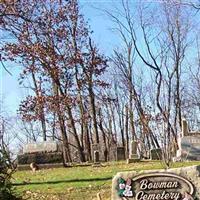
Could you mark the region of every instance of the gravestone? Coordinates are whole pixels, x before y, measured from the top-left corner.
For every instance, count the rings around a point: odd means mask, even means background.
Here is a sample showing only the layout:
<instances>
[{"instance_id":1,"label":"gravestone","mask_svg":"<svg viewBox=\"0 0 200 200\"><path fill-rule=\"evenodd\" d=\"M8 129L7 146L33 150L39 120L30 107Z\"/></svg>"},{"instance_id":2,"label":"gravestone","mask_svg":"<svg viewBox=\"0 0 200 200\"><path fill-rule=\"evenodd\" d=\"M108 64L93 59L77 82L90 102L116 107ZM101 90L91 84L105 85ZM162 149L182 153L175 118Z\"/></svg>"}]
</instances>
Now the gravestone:
<instances>
[{"instance_id":1,"label":"gravestone","mask_svg":"<svg viewBox=\"0 0 200 200\"><path fill-rule=\"evenodd\" d=\"M95 167L100 167L101 165L100 160L100 156L99 151L94 151L94 157L93 155L94 159L94 162L92 166Z\"/></svg>"},{"instance_id":2,"label":"gravestone","mask_svg":"<svg viewBox=\"0 0 200 200\"><path fill-rule=\"evenodd\" d=\"M162 150L159 148L155 149L151 149L150 152L150 159L153 160L162 160Z\"/></svg>"},{"instance_id":3,"label":"gravestone","mask_svg":"<svg viewBox=\"0 0 200 200\"><path fill-rule=\"evenodd\" d=\"M128 163L138 162L140 160L137 153L137 141L133 140L132 142L131 140L131 149L129 157L129 159L127 159L127 163Z\"/></svg>"},{"instance_id":4,"label":"gravestone","mask_svg":"<svg viewBox=\"0 0 200 200\"><path fill-rule=\"evenodd\" d=\"M200 160L200 136L185 136L187 137L183 137L181 141L182 154L182 158L184 159L191 160Z\"/></svg>"},{"instance_id":5,"label":"gravestone","mask_svg":"<svg viewBox=\"0 0 200 200\"><path fill-rule=\"evenodd\" d=\"M111 200L120 200L124 199L129 200L195 200L199 199L200 195L200 176L199 178L200 170L200 166L192 166L190 167L186 167L173 169L161 170L147 170L138 172L134 171L124 172L120 172L113 178L112 183L112 191Z\"/></svg>"},{"instance_id":6,"label":"gravestone","mask_svg":"<svg viewBox=\"0 0 200 200\"><path fill-rule=\"evenodd\" d=\"M117 147L117 156L116 160L118 161L123 160L125 160L125 148L123 147Z\"/></svg>"},{"instance_id":7,"label":"gravestone","mask_svg":"<svg viewBox=\"0 0 200 200\"><path fill-rule=\"evenodd\" d=\"M200 136L200 131L189 131L188 124L186 120L184 118L182 121L182 137L189 136Z\"/></svg>"},{"instance_id":8,"label":"gravestone","mask_svg":"<svg viewBox=\"0 0 200 200\"><path fill-rule=\"evenodd\" d=\"M109 146L109 151L108 158L109 156L109 161L116 161L117 159L117 146L112 146L110 148Z\"/></svg>"},{"instance_id":9,"label":"gravestone","mask_svg":"<svg viewBox=\"0 0 200 200\"><path fill-rule=\"evenodd\" d=\"M94 163L95 157L94 158L95 154L95 151L97 151L99 155L98 158L99 156L99 160L101 155L100 154L100 144L99 143L95 143L93 144L92 144L91 148L92 156L92 160Z\"/></svg>"},{"instance_id":10,"label":"gravestone","mask_svg":"<svg viewBox=\"0 0 200 200\"><path fill-rule=\"evenodd\" d=\"M182 122L182 136L187 136L189 132L188 127L188 125L186 119L183 119Z\"/></svg>"},{"instance_id":11,"label":"gravestone","mask_svg":"<svg viewBox=\"0 0 200 200\"><path fill-rule=\"evenodd\" d=\"M99 151L94 151L94 163L99 163L100 161L100 160L99 157L100 159Z\"/></svg>"},{"instance_id":12,"label":"gravestone","mask_svg":"<svg viewBox=\"0 0 200 200\"><path fill-rule=\"evenodd\" d=\"M100 161L100 155L101 157L100 152L100 144L98 143L94 143L96 144L92 144L92 150L93 154L92 155L93 159L92 157L93 161L93 165L91 166L96 167L101 166Z\"/></svg>"},{"instance_id":13,"label":"gravestone","mask_svg":"<svg viewBox=\"0 0 200 200\"><path fill-rule=\"evenodd\" d=\"M180 149L177 152L177 158L189 160L200 160L200 132L196 131L189 131L188 125L186 120L184 118L182 121L182 136L179 140Z\"/></svg>"}]
</instances>

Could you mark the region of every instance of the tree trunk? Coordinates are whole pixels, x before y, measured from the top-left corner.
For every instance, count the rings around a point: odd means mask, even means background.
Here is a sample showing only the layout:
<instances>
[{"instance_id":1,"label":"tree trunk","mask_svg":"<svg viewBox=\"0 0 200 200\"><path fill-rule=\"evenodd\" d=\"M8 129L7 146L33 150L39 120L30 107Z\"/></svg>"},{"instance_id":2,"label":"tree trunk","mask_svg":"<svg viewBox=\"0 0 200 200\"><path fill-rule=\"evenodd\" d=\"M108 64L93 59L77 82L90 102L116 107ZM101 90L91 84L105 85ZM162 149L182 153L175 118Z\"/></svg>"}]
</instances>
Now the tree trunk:
<instances>
[{"instance_id":1,"label":"tree trunk","mask_svg":"<svg viewBox=\"0 0 200 200\"><path fill-rule=\"evenodd\" d=\"M57 109L56 112L59 122L61 133L63 145L63 150L64 166L65 164L65 167L67 162L71 162L72 161L70 151L68 140L66 129L65 125L64 118L62 115L63 112L61 112L60 106L59 102L57 105ZM53 82L53 91L54 95L58 97L59 95L58 89L58 85Z\"/></svg>"},{"instance_id":2,"label":"tree trunk","mask_svg":"<svg viewBox=\"0 0 200 200\"><path fill-rule=\"evenodd\" d=\"M99 120L100 118L99 123L99 127L102 133L104 146L104 161L107 162L108 160L108 150L106 140L106 136L103 126L102 115L100 107L99 109Z\"/></svg>"},{"instance_id":3,"label":"tree trunk","mask_svg":"<svg viewBox=\"0 0 200 200\"><path fill-rule=\"evenodd\" d=\"M94 127L95 143L97 143L98 145L99 141L99 137L97 123L96 113L95 102L95 97L92 86L92 80L90 80L89 83L89 88L88 86L89 94L90 102L92 118Z\"/></svg>"},{"instance_id":4,"label":"tree trunk","mask_svg":"<svg viewBox=\"0 0 200 200\"><path fill-rule=\"evenodd\" d=\"M128 159L129 153L129 130L128 132L129 128L128 123L129 125L128 120L129 122L128 117L128 108L129 107L125 106L125 128L126 142L126 156Z\"/></svg>"},{"instance_id":5,"label":"tree trunk","mask_svg":"<svg viewBox=\"0 0 200 200\"><path fill-rule=\"evenodd\" d=\"M43 141L46 141L47 140L46 133L46 123L44 111L44 107L43 104L42 104L37 105L39 106L39 116L41 124L43 136ZM34 85L35 89L35 91L37 98L41 97L41 94L39 93L40 89L37 84L36 78L34 72L31 72Z\"/></svg>"}]
</instances>

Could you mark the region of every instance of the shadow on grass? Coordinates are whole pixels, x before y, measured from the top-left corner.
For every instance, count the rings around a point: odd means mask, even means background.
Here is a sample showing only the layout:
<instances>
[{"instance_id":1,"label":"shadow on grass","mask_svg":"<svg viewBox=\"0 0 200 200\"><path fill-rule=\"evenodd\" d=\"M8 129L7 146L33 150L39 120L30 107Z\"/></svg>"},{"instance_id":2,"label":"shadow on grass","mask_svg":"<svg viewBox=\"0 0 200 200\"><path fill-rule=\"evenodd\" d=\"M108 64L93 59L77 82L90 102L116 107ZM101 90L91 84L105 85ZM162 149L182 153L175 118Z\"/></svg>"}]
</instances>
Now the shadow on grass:
<instances>
[{"instance_id":1,"label":"shadow on grass","mask_svg":"<svg viewBox=\"0 0 200 200\"><path fill-rule=\"evenodd\" d=\"M108 177L104 178L95 178L81 179L77 179L61 180L54 181L38 182L28 182L14 183L11 185L16 186L31 185L36 185L51 184L67 183L80 182L88 182L93 181L91 182L96 181L105 181L110 180L113 178L111 177Z\"/></svg>"}]
</instances>

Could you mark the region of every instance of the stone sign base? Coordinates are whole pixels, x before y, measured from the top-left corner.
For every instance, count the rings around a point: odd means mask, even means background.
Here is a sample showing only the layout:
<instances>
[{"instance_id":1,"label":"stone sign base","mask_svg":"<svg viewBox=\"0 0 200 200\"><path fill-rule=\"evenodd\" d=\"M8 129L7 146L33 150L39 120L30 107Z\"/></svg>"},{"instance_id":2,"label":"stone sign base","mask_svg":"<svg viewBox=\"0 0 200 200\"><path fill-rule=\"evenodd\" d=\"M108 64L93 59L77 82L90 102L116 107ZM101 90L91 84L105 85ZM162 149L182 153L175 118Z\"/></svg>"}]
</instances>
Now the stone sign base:
<instances>
[{"instance_id":1,"label":"stone sign base","mask_svg":"<svg viewBox=\"0 0 200 200\"><path fill-rule=\"evenodd\" d=\"M166 199L175 200L199 200L200 194L200 166L193 166L189 167L178 168L165 170L147 170L138 172L134 171L130 172L120 172L113 178L112 185L112 193L111 200L120 200L124 199L129 200L162 200Z\"/></svg>"}]
</instances>

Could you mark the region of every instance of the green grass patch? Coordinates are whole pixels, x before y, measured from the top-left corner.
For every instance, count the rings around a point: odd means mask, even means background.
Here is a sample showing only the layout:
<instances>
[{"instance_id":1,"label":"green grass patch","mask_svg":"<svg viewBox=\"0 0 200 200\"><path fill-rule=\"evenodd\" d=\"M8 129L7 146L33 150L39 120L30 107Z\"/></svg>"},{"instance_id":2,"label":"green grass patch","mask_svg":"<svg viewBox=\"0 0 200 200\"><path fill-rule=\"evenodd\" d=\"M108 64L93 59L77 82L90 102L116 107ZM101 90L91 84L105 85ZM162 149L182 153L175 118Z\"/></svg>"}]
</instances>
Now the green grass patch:
<instances>
[{"instance_id":1,"label":"green grass patch","mask_svg":"<svg viewBox=\"0 0 200 200\"><path fill-rule=\"evenodd\" d=\"M164 169L164 164L158 161L143 161L137 163L127 164L124 162L114 162L102 164L105 166L95 168L91 166L82 167L78 167L60 168L40 170L34 173L30 171L17 171L14 175L13 180L17 193L25 196L32 192L36 195L46 195L45 199L52 199L48 195L56 195L56 199L80 199L80 194L83 199L94 199L97 192L101 192L105 199L109 199L110 195L112 177L118 172L135 170L136 171L145 170L160 169ZM172 164L171 168L195 165L200 165L200 161L196 162L180 162ZM41 199L38 196L37 199Z\"/></svg>"}]
</instances>

